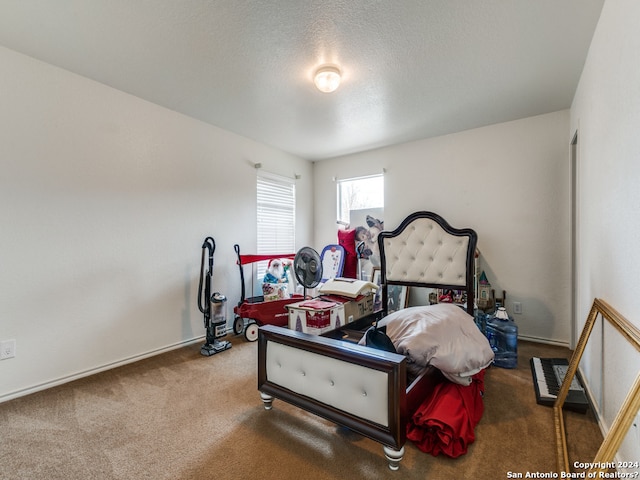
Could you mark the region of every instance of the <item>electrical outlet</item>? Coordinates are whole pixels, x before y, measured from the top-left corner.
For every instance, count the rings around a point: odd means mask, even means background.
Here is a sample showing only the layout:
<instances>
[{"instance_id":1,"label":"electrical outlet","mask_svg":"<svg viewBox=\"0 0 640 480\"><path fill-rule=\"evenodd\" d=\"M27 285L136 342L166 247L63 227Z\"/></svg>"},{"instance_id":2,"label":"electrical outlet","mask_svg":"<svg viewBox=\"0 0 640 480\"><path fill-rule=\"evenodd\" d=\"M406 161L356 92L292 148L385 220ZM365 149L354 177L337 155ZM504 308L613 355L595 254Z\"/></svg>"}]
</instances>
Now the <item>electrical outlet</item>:
<instances>
[{"instance_id":1,"label":"electrical outlet","mask_svg":"<svg viewBox=\"0 0 640 480\"><path fill-rule=\"evenodd\" d=\"M515 314L522 314L522 306L521 302L514 302L513 305Z\"/></svg>"},{"instance_id":2,"label":"electrical outlet","mask_svg":"<svg viewBox=\"0 0 640 480\"><path fill-rule=\"evenodd\" d=\"M0 360L8 359L15 357L16 353L16 339L11 339L13 340L8 340L0 342Z\"/></svg>"}]
</instances>

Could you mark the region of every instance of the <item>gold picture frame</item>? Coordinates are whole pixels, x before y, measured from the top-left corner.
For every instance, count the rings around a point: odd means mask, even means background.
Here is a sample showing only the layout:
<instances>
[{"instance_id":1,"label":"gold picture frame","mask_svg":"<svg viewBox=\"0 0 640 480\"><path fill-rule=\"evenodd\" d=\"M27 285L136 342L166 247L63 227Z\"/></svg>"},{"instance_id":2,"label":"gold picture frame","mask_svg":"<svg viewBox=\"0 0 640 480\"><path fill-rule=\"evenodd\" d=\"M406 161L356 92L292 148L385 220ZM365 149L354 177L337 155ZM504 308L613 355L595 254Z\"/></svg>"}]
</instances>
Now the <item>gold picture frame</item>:
<instances>
[{"instance_id":1,"label":"gold picture frame","mask_svg":"<svg viewBox=\"0 0 640 480\"><path fill-rule=\"evenodd\" d=\"M568 369L553 407L557 452L557 470L570 473L565 425L562 409L582 356L597 318L600 314L605 319L629 342L640 352L640 331L604 300L595 298L575 351L571 358ZM640 408L640 371L625 398L591 465L606 465L611 463ZM606 471L606 468L592 468L589 473L595 472L590 478L595 478L596 472Z\"/></svg>"}]
</instances>

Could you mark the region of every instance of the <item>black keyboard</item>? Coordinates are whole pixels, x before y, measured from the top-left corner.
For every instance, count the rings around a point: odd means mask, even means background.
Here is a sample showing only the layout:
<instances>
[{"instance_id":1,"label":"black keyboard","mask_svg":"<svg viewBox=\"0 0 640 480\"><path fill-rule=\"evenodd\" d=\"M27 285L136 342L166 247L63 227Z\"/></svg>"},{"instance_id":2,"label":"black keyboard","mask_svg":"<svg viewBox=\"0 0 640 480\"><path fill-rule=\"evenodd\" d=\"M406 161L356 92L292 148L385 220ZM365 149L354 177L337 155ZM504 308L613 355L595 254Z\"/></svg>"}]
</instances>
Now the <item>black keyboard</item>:
<instances>
[{"instance_id":1,"label":"black keyboard","mask_svg":"<svg viewBox=\"0 0 640 480\"><path fill-rule=\"evenodd\" d=\"M533 357L530 361L537 404L548 406L553 406L554 404L567 371L569 363L565 358L543 358ZM585 391L576 375L574 377L564 404L564 408L582 413L586 412L589 406Z\"/></svg>"}]
</instances>

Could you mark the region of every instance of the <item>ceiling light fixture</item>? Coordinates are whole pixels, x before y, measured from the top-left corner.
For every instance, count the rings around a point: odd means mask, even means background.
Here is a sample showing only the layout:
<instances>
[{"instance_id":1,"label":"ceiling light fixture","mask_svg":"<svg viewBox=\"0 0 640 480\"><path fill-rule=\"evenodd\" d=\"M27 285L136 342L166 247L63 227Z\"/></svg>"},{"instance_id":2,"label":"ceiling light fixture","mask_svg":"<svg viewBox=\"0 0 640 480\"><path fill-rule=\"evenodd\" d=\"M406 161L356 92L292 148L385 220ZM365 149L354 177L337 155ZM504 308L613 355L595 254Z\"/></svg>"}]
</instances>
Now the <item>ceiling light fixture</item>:
<instances>
[{"instance_id":1,"label":"ceiling light fixture","mask_svg":"<svg viewBox=\"0 0 640 480\"><path fill-rule=\"evenodd\" d=\"M316 86L321 92L328 93L334 92L339 86L341 79L340 70L336 67L327 65L319 68L316 72L314 78L314 82Z\"/></svg>"}]
</instances>

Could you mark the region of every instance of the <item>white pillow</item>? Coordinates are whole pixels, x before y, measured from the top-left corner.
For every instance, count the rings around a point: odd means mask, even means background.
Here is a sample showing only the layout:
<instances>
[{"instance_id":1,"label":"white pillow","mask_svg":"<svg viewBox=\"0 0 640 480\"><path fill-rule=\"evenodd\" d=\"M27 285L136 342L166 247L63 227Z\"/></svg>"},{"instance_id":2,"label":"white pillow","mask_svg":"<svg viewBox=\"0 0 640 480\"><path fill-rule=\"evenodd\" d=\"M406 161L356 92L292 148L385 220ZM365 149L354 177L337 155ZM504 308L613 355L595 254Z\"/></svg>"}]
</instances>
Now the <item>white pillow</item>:
<instances>
[{"instance_id":1,"label":"white pillow","mask_svg":"<svg viewBox=\"0 0 640 480\"><path fill-rule=\"evenodd\" d=\"M379 327L386 326L386 333L392 341L398 353L407 356L407 367L410 373L416 374L429 365L436 367L450 380L463 385L471 384L471 376L490 365L495 357L487 339L479 330L471 316L458 305L444 304L412 307L400 310L389 315L378 322Z\"/></svg>"}]
</instances>

